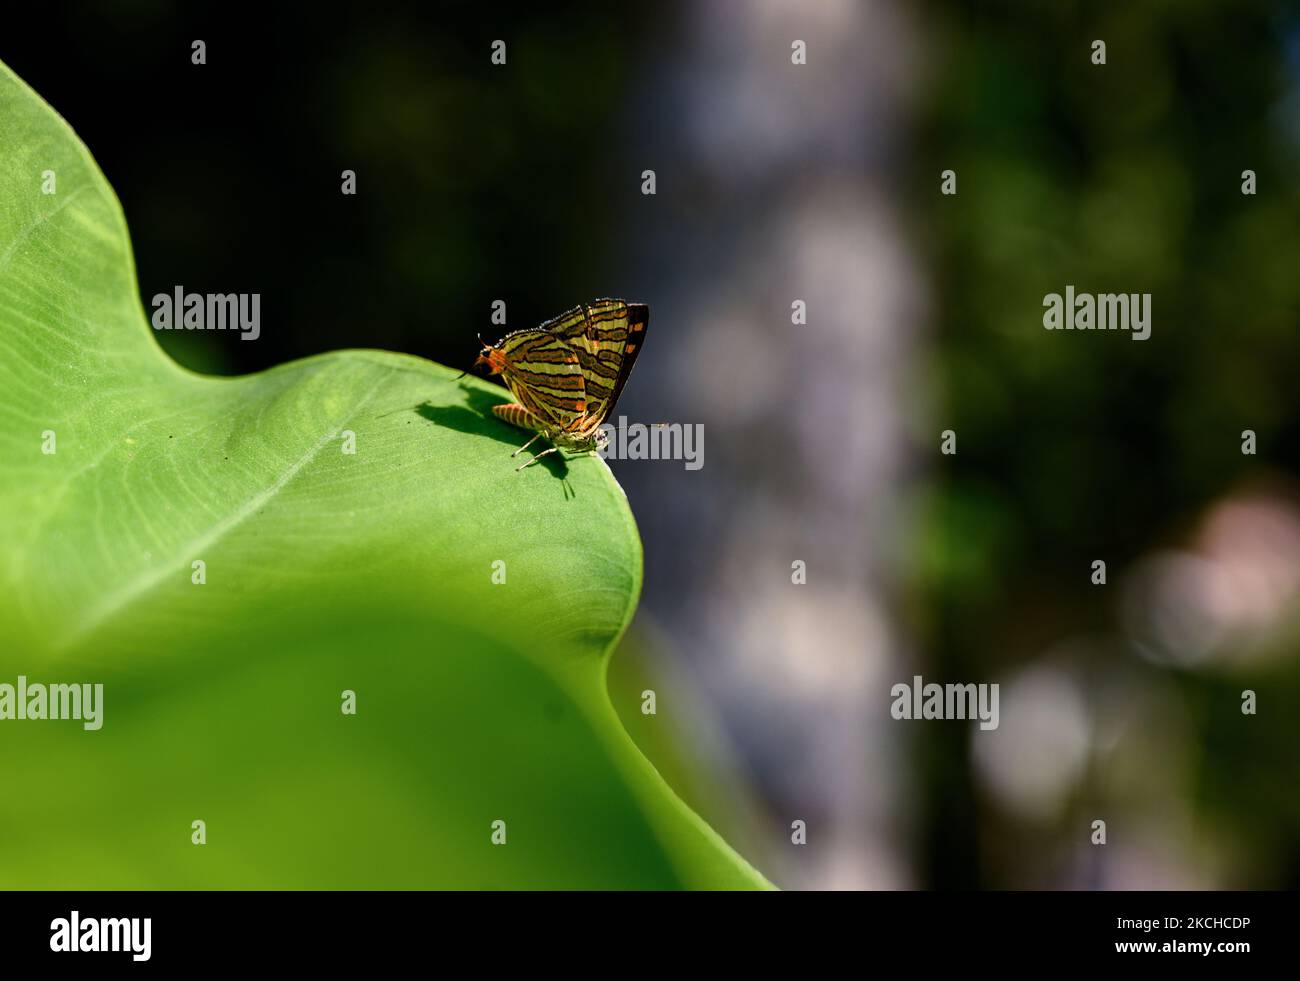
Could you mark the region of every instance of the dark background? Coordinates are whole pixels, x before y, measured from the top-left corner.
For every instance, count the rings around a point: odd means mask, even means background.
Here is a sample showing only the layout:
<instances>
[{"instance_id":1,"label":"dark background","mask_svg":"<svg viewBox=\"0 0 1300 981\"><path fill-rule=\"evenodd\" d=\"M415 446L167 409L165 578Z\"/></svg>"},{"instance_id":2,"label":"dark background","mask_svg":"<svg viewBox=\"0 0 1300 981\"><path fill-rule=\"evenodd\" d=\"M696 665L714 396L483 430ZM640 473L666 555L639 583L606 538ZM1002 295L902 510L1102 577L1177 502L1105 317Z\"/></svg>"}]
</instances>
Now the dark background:
<instances>
[{"instance_id":1,"label":"dark background","mask_svg":"<svg viewBox=\"0 0 1300 981\"><path fill-rule=\"evenodd\" d=\"M643 74L641 50L654 44L654 25L628 8L593 3L546 13L529 5L375 4L295 9L269 4L247 20L231 17L223 4L72 4L41 11L40 25L5 47L8 63L67 118L94 154L123 204L132 234L143 298L173 290L261 293L264 333L257 343L241 343L235 335L158 335L182 362L209 372L240 373L339 347L380 346L460 365L477 355L476 331L489 332L492 300L506 300L512 326L533 325L587 296L634 294L647 283L629 281L627 251L637 249L640 159L654 155L652 138L644 138L635 155L615 119L625 92ZM500 36L509 42L507 67L489 64L490 44ZM341 171L358 174L358 195L341 195ZM207 64L190 63L195 38L207 43Z\"/></svg>"}]
</instances>

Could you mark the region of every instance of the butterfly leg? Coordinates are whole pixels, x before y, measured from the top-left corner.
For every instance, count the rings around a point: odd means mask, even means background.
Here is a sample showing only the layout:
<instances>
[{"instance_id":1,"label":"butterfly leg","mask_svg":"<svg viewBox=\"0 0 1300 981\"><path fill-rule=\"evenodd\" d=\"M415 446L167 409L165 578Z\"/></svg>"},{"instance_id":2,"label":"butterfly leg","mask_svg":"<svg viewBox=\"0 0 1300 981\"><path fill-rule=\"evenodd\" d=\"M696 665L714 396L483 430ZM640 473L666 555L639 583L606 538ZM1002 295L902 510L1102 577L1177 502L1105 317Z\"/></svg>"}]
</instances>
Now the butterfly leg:
<instances>
[{"instance_id":1,"label":"butterfly leg","mask_svg":"<svg viewBox=\"0 0 1300 981\"><path fill-rule=\"evenodd\" d=\"M543 457L549 454L558 452L558 447L552 447L538 454L526 462L516 469L516 473L537 462Z\"/></svg>"},{"instance_id":2,"label":"butterfly leg","mask_svg":"<svg viewBox=\"0 0 1300 981\"><path fill-rule=\"evenodd\" d=\"M536 431L534 436L512 454L512 457L518 456L540 437L546 437L553 431L550 425L525 407L517 403L507 403L493 406L493 412L501 419L517 427ZM517 468L516 473L550 453L556 452L557 448L553 447L539 454Z\"/></svg>"},{"instance_id":3,"label":"butterfly leg","mask_svg":"<svg viewBox=\"0 0 1300 981\"><path fill-rule=\"evenodd\" d=\"M512 454L512 458L517 456L526 449L534 442L544 434L538 432L528 441L522 446L515 450Z\"/></svg>"}]
</instances>

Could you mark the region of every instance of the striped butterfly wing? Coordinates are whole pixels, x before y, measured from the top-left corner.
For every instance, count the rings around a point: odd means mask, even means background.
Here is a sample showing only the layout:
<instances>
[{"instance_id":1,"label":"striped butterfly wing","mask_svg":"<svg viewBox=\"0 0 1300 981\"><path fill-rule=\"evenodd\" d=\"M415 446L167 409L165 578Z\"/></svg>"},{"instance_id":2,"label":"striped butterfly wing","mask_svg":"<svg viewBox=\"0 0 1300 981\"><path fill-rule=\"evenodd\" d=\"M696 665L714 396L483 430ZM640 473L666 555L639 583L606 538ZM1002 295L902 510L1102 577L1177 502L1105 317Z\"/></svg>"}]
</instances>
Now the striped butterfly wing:
<instances>
[{"instance_id":1,"label":"striped butterfly wing","mask_svg":"<svg viewBox=\"0 0 1300 981\"><path fill-rule=\"evenodd\" d=\"M584 379L577 352L560 337L541 330L521 330L507 335L498 346L506 364L501 376L517 401L539 418L554 423L557 428L566 430L575 427L587 411Z\"/></svg>"},{"instance_id":2,"label":"striped butterfly wing","mask_svg":"<svg viewBox=\"0 0 1300 981\"><path fill-rule=\"evenodd\" d=\"M615 299L602 299L575 308L541 325L539 329L561 339L577 353L585 385L586 405L585 411L589 421L599 424L608 417L619 397L641 348L648 325L648 305L631 304Z\"/></svg>"}]
</instances>

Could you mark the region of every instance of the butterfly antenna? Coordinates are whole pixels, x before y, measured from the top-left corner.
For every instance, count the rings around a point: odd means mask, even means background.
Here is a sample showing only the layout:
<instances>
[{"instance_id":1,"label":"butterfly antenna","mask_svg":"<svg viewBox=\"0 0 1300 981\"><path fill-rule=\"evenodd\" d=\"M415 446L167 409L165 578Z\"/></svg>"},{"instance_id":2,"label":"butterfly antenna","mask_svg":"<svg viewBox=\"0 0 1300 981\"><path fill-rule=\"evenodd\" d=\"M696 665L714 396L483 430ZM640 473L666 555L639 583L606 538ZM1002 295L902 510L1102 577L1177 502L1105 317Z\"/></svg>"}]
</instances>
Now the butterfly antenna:
<instances>
[{"instance_id":1,"label":"butterfly antenna","mask_svg":"<svg viewBox=\"0 0 1300 981\"><path fill-rule=\"evenodd\" d=\"M467 369L461 373L455 380L462 378L469 374L471 369ZM482 348L487 346L482 340L481 333L476 335Z\"/></svg>"}]
</instances>

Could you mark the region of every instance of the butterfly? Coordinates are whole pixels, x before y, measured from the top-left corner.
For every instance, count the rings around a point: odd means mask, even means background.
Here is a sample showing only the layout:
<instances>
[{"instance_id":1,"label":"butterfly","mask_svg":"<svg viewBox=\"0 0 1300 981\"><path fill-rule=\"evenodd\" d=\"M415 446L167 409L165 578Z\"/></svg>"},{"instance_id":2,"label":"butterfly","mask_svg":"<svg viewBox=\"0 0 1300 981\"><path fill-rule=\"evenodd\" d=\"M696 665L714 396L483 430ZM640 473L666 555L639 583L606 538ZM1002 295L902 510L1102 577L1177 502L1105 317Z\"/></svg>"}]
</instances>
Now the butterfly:
<instances>
[{"instance_id":1,"label":"butterfly","mask_svg":"<svg viewBox=\"0 0 1300 981\"><path fill-rule=\"evenodd\" d=\"M493 413L506 422L537 434L511 455L522 453L539 437L555 444L520 466L520 470L563 448L587 453L605 447L608 435L601 427L617 402L643 343L648 323L648 306L615 299L601 299L576 307L534 329L510 332L495 345L485 344L473 367L486 366L489 375L500 375L517 402L493 406Z\"/></svg>"}]
</instances>

